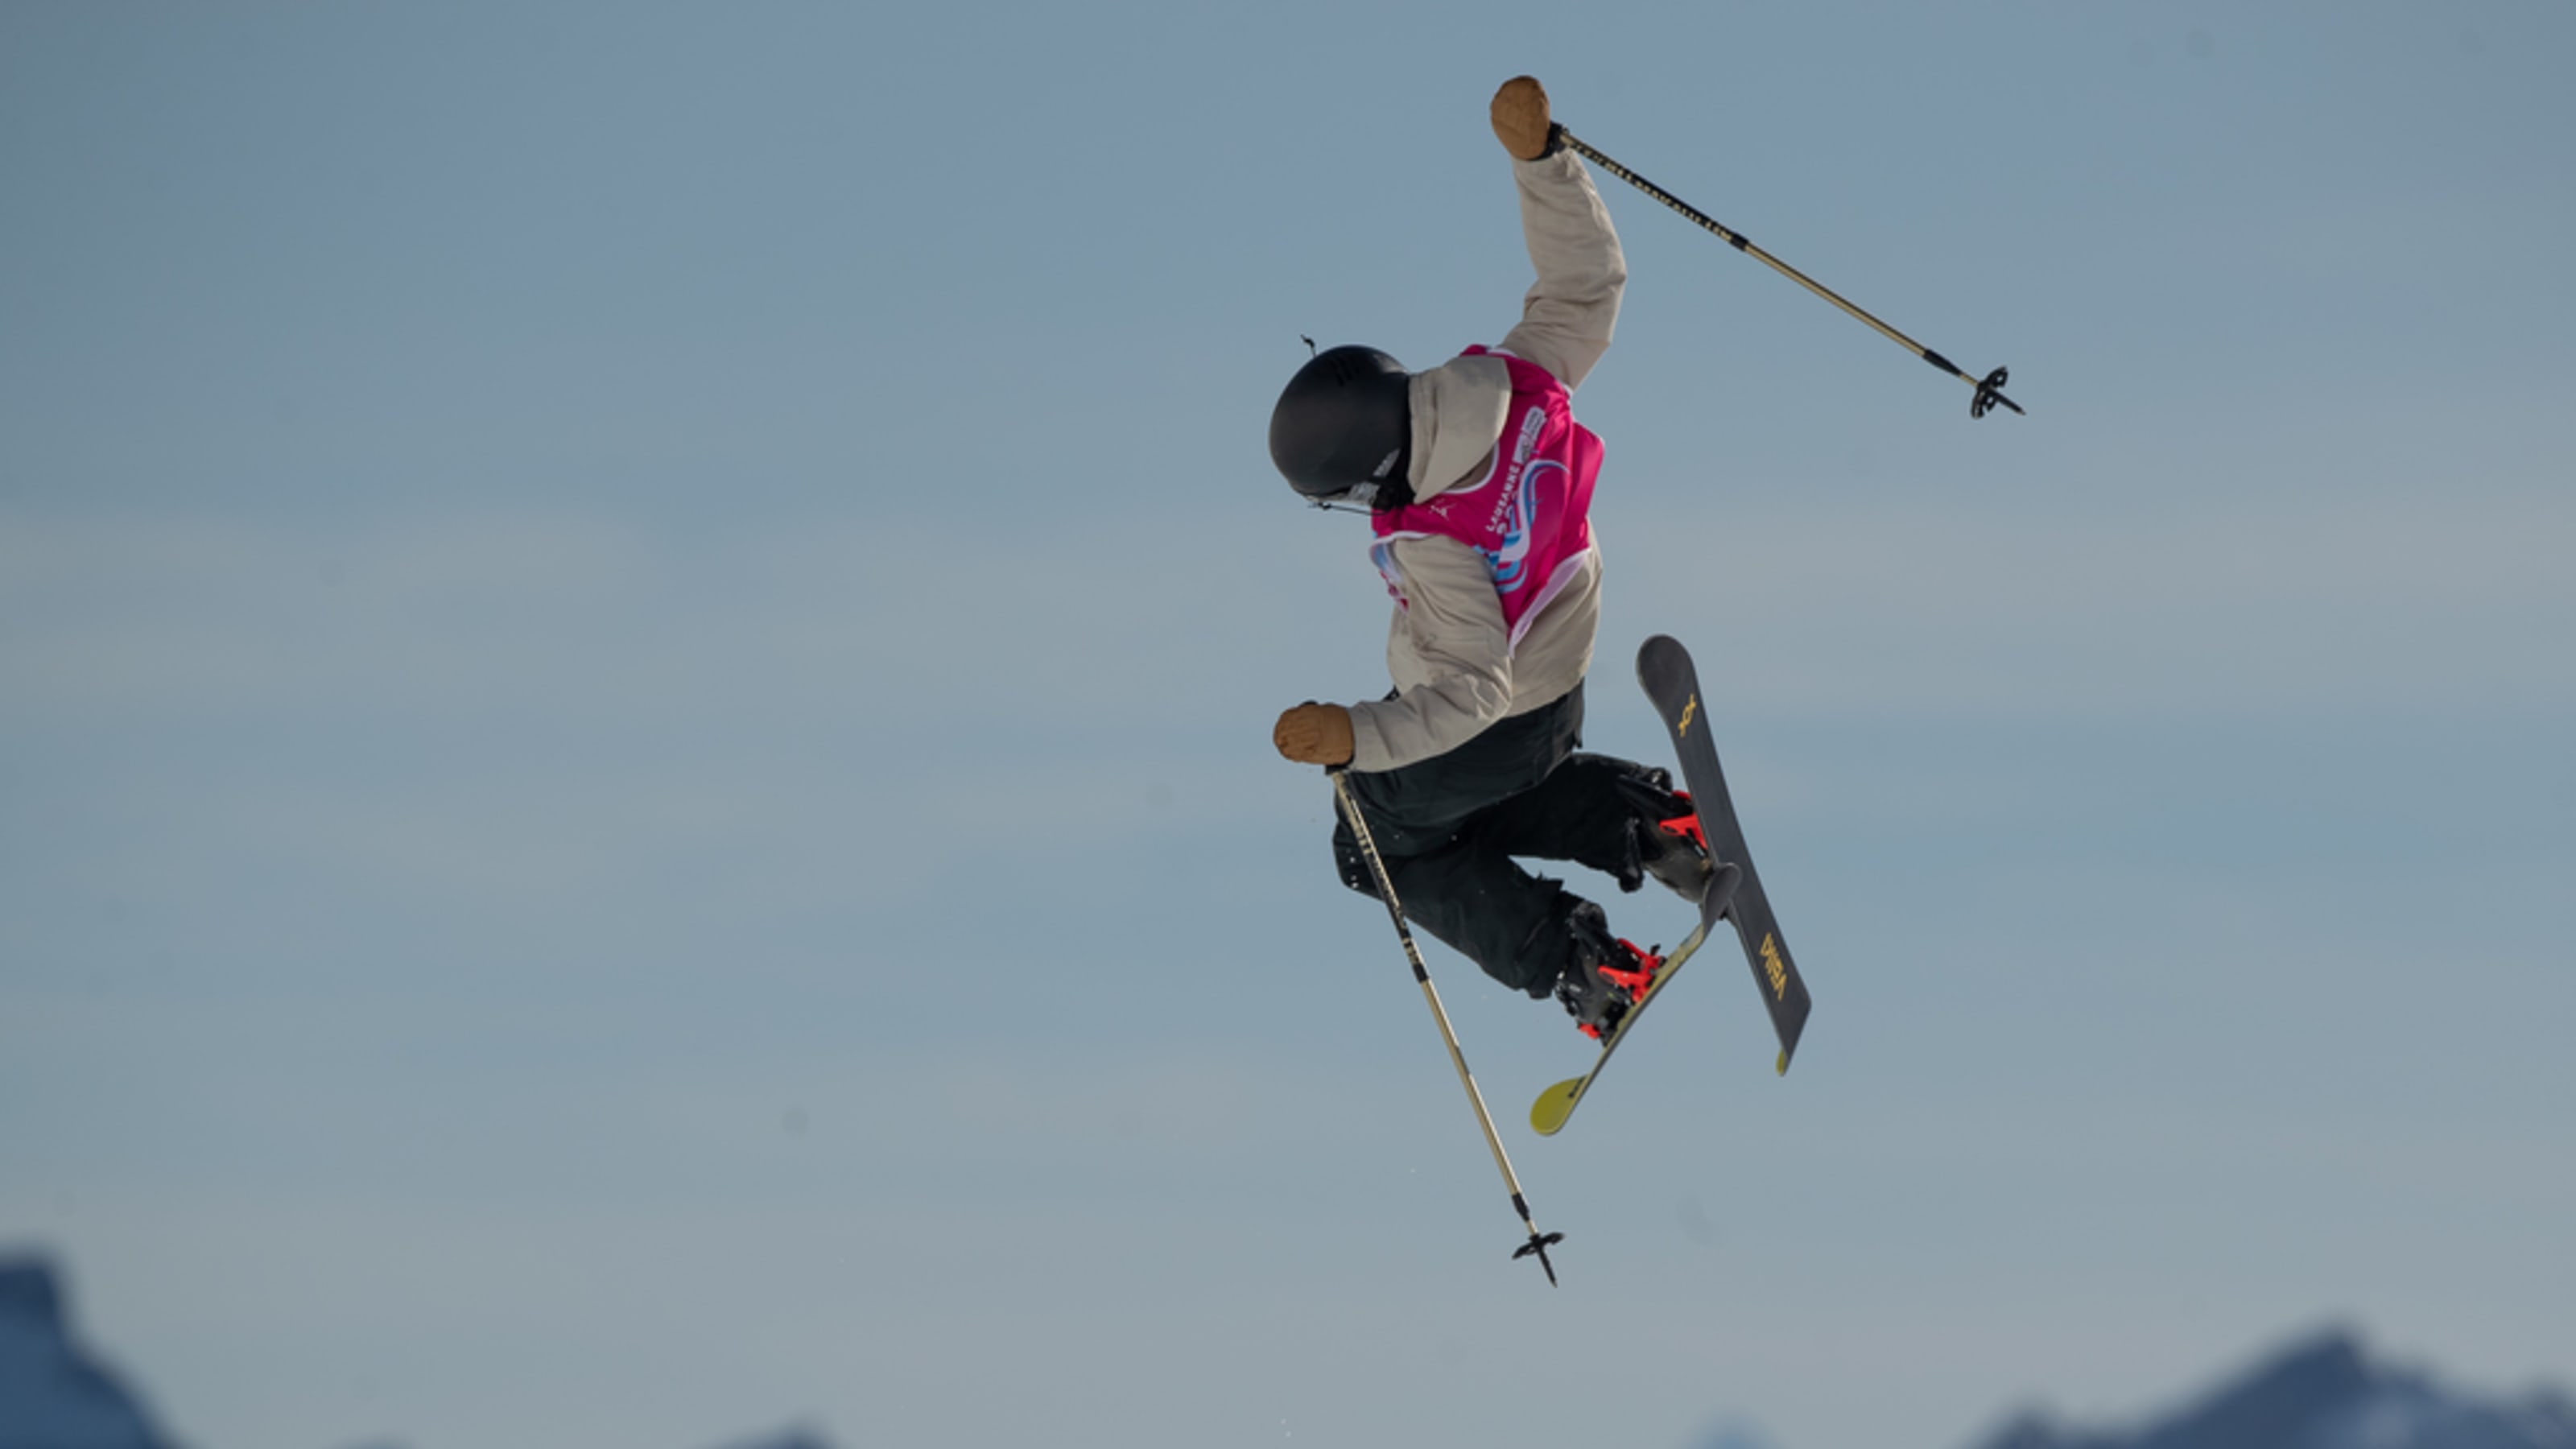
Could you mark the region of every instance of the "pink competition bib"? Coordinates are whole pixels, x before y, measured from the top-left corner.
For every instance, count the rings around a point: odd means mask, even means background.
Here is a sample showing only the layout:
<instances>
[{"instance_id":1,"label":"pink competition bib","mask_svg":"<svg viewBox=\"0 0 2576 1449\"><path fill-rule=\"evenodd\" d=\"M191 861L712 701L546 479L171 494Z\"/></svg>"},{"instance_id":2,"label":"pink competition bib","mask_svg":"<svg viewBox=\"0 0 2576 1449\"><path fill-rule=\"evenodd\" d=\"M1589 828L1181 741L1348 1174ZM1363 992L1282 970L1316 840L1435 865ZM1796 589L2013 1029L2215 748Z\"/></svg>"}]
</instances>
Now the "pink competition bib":
<instances>
[{"instance_id":1,"label":"pink competition bib","mask_svg":"<svg viewBox=\"0 0 2576 1449\"><path fill-rule=\"evenodd\" d=\"M1515 648L1534 619L1566 586L1591 548L1588 509L1602 456L1600 439L1573 419L1565 387L1543 368L1505 353L1494 353L1507 365L1513 391L1491 469L1483 479L1398 511L1375 515L1372 555L1398 604L1409 607L1391 554L1393 541L1434 536L1453 538L1476 550L1488 565ZM1486 355L1482 346L1468 348L1463 355Z\"/></svg>"}]
</instances>

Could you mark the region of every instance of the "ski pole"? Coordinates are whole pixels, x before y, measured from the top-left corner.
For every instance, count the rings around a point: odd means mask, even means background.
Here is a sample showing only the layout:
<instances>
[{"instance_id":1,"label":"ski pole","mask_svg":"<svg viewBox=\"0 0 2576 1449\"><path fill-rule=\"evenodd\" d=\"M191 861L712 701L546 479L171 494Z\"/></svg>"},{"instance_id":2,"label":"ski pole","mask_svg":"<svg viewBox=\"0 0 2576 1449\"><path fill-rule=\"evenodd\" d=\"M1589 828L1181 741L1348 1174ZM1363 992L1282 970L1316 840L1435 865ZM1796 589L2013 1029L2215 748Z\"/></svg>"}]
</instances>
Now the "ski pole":
<instances>
[{"instance_id":1,"label":"ski pole","mask_svg":"<svg viewBox=\"0 0 2576 1449\"><path fill-rule=\"evenodd\" d=\"M1552 1287L1558 1282L1546 1249L1564 1239L1562 1232L1542 1235L1535 1226L1526 1198L1463 1055L1462 1050L1403 915L1388 870L1346 782L1344 768L1329 769L1341 813L1352 830L1445 1043L1460 1080L1472 1104L1487 1143L1509 1191L1512 1204L1528 1232L1529 1240L1512 1254L1513 1259L1536 1255Z\"/></svg>"},{"instance_id":2,"label":"ski pole","mask_svg":"<svg viewBox=\"0 0 2576 1449\"><path fill-rule=\"evenodd\" d=\"M1937 352L1923 346L1710 217L1693 208L1560 127L1556 131L1564 144L1738 249L1775 269L1933 366L1967 383L1976 390L1971 406L1971 417L1982 418L1996 403L2025 416L2024 410L2000 391L2008 379L2008 369L1999 366L1981 380L1968 374Z\"/></svg>"}]
</instances>

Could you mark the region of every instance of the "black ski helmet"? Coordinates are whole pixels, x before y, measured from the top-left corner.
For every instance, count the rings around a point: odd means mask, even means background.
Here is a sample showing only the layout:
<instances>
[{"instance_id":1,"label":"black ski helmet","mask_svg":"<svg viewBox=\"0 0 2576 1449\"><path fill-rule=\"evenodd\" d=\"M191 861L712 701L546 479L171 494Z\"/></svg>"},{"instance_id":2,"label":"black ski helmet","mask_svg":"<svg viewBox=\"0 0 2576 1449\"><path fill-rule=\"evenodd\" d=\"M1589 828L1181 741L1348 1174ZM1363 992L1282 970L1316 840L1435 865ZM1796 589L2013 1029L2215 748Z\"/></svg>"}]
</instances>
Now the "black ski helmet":
<instances>
[{"instance_id":1,"label":"black ski helmet","mask_svg":"<svg viewBox=\"0 0 2576 1449\"><path fill-rule=\"evenodd\" d=\"M1376 505L1405 490L1411 435L1407 374L1394 357L1373 348L1346 344L1319 352L1292 377L1276 403L1269 430L1269 449L1275 465L1300 495L1322 502L1344 500Z\"/></svg>"}]
</instances>

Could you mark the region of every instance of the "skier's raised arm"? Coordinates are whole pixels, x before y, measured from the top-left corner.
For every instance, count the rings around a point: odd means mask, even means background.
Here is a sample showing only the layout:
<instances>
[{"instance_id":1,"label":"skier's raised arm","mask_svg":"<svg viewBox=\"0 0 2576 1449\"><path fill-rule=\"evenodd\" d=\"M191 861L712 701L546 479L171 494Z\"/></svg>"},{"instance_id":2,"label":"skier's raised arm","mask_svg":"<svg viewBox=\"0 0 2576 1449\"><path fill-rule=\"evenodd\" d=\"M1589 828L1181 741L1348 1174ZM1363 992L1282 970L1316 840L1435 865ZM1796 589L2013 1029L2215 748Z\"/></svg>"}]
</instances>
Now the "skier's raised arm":
<instances>
[{"instance_id":1,"label":"skier's raised arm","mask_svg":"<svg viewBox=\"0 0 2576 1449\"><path fill-rule=\"evenodd\" d=\"M1491 102L1493 130L1512 157L1526 244L1538 279L1525 296L1523 320L1503 338L1501 348L1547 369L1571 390L1579 385L1611 342L1626 275L1624 258L1607 210L1579 158L1563 146L1550 119L1546 92L1534 78L1523 76L1506 83Z\"/></svg>"}]
</instances>

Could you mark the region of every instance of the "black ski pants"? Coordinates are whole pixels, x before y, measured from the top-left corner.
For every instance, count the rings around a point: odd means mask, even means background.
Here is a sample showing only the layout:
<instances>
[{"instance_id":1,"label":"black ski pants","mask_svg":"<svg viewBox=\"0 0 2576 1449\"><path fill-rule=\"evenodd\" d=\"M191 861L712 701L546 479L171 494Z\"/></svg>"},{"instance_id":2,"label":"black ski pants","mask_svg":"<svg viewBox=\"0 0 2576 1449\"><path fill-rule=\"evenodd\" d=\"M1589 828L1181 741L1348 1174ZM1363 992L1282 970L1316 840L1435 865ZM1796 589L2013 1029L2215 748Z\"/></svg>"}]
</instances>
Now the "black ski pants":
<instances>
[{"instance_id":1,"label":"black ski pants","mask_svg":"<svg viewBox=\"0 0 2576 1449\"><path fill-rule=\"evenodd\" d=\"M1548 706L1497 723L1454 751L1390 771L1346 775L1408 919L1475 962L1493 979L1535 997L1546 997L1574 958L1570 917L1585 902L1553 880L1526 872L1512 857L1575 862L1617 877L1623 891L1637 890L1659 821L1687 813L1664 770L1578 750L1584 707L1582 685ZM1336 814L1335 859L1344 884L1375 898L1377 889L1348 823Z\"/></svg>"}]
</instances>

